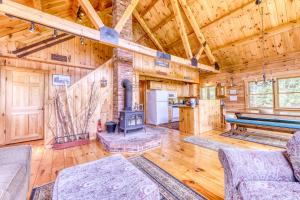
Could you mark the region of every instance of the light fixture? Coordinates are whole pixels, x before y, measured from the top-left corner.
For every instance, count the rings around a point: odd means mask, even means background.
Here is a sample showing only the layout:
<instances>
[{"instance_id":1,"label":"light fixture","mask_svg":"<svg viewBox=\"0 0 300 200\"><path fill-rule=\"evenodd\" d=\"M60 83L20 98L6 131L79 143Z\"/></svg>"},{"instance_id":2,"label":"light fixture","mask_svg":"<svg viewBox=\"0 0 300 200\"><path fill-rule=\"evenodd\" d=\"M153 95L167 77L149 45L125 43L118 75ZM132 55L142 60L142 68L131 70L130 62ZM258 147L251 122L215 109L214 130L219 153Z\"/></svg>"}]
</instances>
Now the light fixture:
<instances>
[{"instance_id":1,"label":"light fixture","mask_svg":"<svg viewBox=\"0 0 300 200\"><path fill-rule=\"evenodd\" d=\"M81 35L80 40L80 44L82 45L86 44L84 43L84 39Z\"/></svg>"},{"instance_id":2,"label":"light fixture","mask_svg":"<svg viewBox=\"0 0 300 200\"><path fill-rule=\"evenodd\" d=\"M33 33L35 32L35 23L33 22L31 22L31 26L29 30L32 34Z\"/></svg>"},{"instance_id":3,"label":"light fixture","mask_svg":"<svg viewBox=\"0 0 300 200\"><path fill-rule=\"evenodd\" d=\"M57 29L54 29L53 32L53 38L56 38L58 36L58 32Z\"/></svg>"},{"instance_id":4,"label":"light fixture","mask_svg":"<svg viewBox=\"0 0 300 200\"><path fill-rule=\"evenodd\" d=\"M261 36L262 54L263 58L262 65L262 82L260 82L261 83L264 85L269 85L267 84L273 83L273 79L268 80L266 75L265 68L266 63L265 48L265 41L264 18L264 10L262 4L261 6L262 0L256 0L255 3L259 8L259 11L261 19ZM256 80L256 84L258 84L259 82L257 82Z\"/></svg>"}]
</instances>

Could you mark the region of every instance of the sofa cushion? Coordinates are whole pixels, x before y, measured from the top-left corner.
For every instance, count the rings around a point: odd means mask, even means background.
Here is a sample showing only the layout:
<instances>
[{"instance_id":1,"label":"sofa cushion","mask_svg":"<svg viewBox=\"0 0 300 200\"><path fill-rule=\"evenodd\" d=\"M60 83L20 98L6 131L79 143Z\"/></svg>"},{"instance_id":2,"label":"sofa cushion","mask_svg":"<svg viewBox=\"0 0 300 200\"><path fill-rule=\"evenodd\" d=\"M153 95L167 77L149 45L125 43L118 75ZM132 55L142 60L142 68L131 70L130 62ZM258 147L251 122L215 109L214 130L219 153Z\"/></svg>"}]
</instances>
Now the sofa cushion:
<instances>
[{"instance_id":1,"label":"sofa cushion","mask_svg":"<svg viewBox=\"0 0 300 200\"><path fill-rule=\"evenodd\" d=\"M3 198L9 196L12 198L10 199L14 199L14 197L20 190L21 185L23 184L25 180L26 170L25 166L24 166L20 164L7 164L5 165L1 165L0 168L0 197L4 197Z\"/></svg>"},{"instance_id":2,"label":"sofa cushion","mask_svg":"<svg viewBox=\"0 0 300 200\"><path fill-rule=\"evenodd\" d=\"M300 180L300 132L298 131L297 131L292 138L288 141L287 146L287 153L289 160L291 163L292 167L294 171L294 175L299 182Z\"/></svg>"},{"instance_id":3,"label":"sofa cushion","mask_svg":"<svg viewBox=\"0 0 300 200\"><path fill-rule=\"evenodd\" d=\"M238 188L238 194L241 198L243 200L257 200L255 199L264 200L296 200L300 200L300 183L298 182L286 182L264 181L243 181L245 182L241 182Z\"/></svg>"}]
</instances>

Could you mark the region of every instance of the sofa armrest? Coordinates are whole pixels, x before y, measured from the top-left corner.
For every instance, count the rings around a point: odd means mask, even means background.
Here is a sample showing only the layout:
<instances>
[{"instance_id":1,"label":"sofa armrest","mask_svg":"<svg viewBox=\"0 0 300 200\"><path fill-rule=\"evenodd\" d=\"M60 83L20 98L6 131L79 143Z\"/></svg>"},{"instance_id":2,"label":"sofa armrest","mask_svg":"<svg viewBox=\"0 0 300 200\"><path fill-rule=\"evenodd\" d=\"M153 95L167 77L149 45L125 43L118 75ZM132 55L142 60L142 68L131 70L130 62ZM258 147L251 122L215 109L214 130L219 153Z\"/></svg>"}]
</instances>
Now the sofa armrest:
<instances>
[{"instance_id":1,"label":"sofa armrest","mask_svg":"<svg viewBox=\"0 0 300 200\"><path fill-rule=\"evenodd\" d=\"M236 195L239 184L243 181L279 181L294 182L295 180L292 169L288 161L285 157L283 151L261 151L253 150L233 149L228 148L224 149L219 149L219 158L224 168L225 178L225 199L237 199Z\"/></svg>"}]
</instances>

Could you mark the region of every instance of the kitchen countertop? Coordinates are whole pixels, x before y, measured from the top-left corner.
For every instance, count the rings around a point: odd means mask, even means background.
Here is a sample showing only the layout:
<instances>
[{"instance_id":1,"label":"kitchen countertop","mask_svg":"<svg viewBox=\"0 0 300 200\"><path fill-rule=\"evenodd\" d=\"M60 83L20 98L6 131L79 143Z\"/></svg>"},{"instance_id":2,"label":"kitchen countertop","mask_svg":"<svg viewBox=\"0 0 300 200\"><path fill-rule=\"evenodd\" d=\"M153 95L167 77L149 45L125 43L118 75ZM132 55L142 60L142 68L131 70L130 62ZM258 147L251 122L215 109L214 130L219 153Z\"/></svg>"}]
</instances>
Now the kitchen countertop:
<instances>
[{"instance_id":1,"label":"kitchen countertop","mask_svg":"<svg viewBox=\"0 0 300 200\"><path fill-rule=\"evenodd\" d=\"M172 107L185 108L192 108L192 109L197 107L197 105L194 107L189 106L182 104L180 105L171 105Z\"/></svg>"}]
</instances>

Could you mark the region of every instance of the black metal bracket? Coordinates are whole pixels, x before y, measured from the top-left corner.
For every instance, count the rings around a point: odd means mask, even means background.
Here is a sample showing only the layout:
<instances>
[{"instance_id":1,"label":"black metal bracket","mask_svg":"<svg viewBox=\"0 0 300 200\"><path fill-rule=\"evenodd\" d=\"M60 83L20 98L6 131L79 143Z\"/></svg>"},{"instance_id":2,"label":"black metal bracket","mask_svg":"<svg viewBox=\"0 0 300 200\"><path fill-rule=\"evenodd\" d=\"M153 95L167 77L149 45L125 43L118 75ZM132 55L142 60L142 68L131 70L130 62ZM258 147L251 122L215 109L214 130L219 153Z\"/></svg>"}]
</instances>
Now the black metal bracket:
<instances>
[{"instance_id":1,"label":"black metal bracket","mask_svg":"<svg viewBox=\"0 0 300 200\"><path fill-rule=\"evenodd\" d=\"M220 70L220 67L218 63L216 62L214 63L215 67L216 70Z\"/></svg>"},{"instance_id":2,"label":"black metal bracket","mask_svg":"<svg viewBox=\"0 0 300 200\"><path fill-rule=\"evenodd\" d=\"M193 57L191 60L191 65L197 67L198 65L198 60L197 59Z\"/></svg>"},{"instance_id":3,"label":"black metal bracket","mask_svg":"<svg viewBox=\"0 0 300 200\"><path fill-rule=\"evenodd\" d=\"M113 29L106 26L104 26L100 28L100 36L101 40L107 41L107 42L115 44L118 44L119 40L119 33Z\"/></svg>"}]
</instances>

